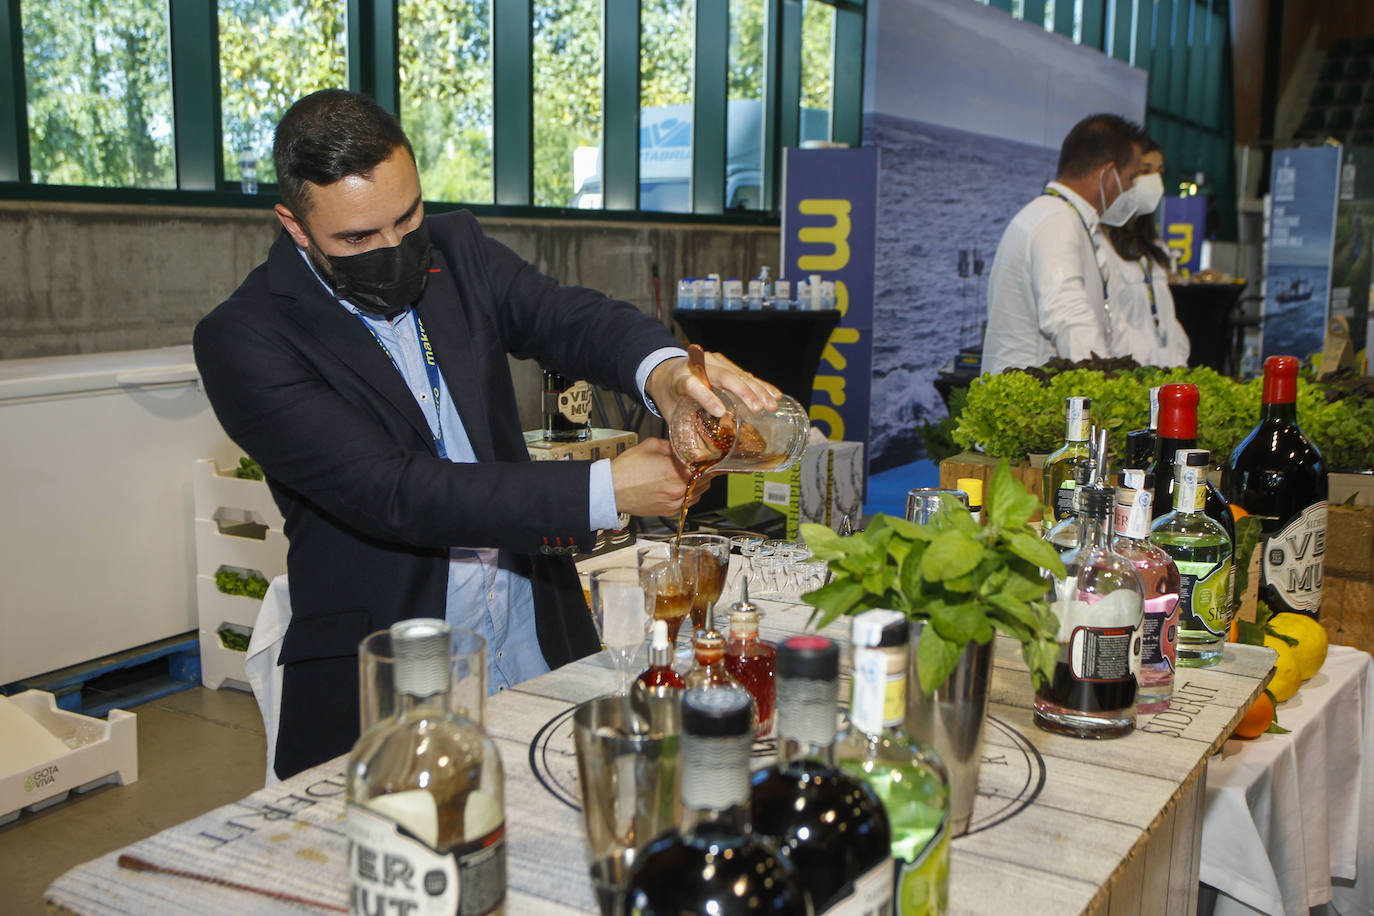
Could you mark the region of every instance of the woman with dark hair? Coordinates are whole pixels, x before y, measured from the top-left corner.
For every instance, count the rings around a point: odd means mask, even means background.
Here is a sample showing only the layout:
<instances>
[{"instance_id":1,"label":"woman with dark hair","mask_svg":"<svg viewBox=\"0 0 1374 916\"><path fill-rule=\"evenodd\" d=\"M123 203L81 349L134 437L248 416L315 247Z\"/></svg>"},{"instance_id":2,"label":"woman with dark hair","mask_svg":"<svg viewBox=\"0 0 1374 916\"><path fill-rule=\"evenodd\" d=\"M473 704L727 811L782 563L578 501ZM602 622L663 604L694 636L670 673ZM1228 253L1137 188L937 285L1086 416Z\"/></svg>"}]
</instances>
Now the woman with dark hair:
<instances>
[{"instance_id":1,"label":"woman with dark hair","mask_svg":"<svg viewBox=\"0 0 1374 916\"><path fill-rule=\"evenodd\" d=\"M1103 227L1111 244L1103 247L1108 278L1109 319L1111 331L1110 348L1114 356L1131 356L1141 364L1167 367L1186 365L1190 350L1187 334L1178 322L1168 285L1169 259L1157 236L1154 213L1163 195L1163 155L1158 144L1147 138L1142 148L1142 168L1131 189L1137 204L1135 216L1121 227Z\"/></svg>"}]
</instances>

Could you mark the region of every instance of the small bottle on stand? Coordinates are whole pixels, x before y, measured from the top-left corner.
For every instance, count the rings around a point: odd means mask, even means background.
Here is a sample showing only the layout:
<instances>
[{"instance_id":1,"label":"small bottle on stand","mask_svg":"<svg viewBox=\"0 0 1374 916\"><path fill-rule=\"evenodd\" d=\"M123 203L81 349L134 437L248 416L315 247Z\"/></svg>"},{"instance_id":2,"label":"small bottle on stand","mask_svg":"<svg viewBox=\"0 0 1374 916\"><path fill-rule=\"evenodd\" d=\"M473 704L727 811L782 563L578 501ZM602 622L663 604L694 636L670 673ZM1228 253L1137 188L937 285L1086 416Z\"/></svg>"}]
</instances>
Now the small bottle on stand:
<instances>
[{"instance_id":1,"label":"small bottle on stand","mask_svg":"<svg viewBox=\"0 0 1374 916\"><path fill-rule=\"evenodd\" d=\"M1140 579L1144 595L1143 639L1137 710L1142 713L1160 712L1168 708L1174 679L1178 633L1180 576L1173 559L1149 540L1154 483L1147 471L1127 468L1118 474L1114 528L1113 550L1132 563Z\"/></svg>"},{"instance_id":2,"label":"small bottle on stand","mask_svg":"<svg viewBox=\"0 0 1374 916\"><path fill-rule=\"evenodd\" d=\"M728 672L749 691L755 702L759 720L757 738L765 737L772 729L777 690L775 677L777 649L773 644L758 638L758 608L749 602L746 581L742 600L733 605L730 614L730 637L726 645L724 664Z\"/></svg>"},{"instance_id":3,"label":"small bottle on stand","mask_svg":"<svg viewBox=\"0 0 1374 916\"><path fill-rule=\"evenodd\" d=\"M590 385L585 381L569 379L558 371L545 369L543 375L543 390L542 405L544 424L544 439L552 441L580 441L591 437L590 416L592 397Z\"/></svg>"},{"instance_id":4,"label":"small bottle on stand","mask_svg":"<svg viewBox=\"0 0 1374 916\"><path fill-rule=\"evenodd\" d=\"M652 622L648 668L638 676L633 689L661 697L672 691L680 690L684 687L684 683L672 666L673 655L672 646L668 639L667 622L660 619Z\"/></svg>"}]
</instances>

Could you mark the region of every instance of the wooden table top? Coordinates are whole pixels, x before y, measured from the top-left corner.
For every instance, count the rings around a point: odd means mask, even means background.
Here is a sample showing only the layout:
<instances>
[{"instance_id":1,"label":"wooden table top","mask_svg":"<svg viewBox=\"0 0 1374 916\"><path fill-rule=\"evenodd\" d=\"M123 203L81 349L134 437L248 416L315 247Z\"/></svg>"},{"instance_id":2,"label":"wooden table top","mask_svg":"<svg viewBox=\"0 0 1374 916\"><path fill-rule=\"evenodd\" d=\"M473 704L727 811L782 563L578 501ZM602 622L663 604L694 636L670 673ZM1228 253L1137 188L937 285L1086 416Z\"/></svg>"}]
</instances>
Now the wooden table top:
<instances>
[{"instance_id":1,"label":"wooden table top","mask_svg":"<svg viewBox=\"0 0 1374 916\"><path fill-rule=\"evenodd\" d=\"M1169 829L1178 800L1196 787L1205 767L1269 679L1273 655L1267 648L1227 645L1224 662L1212 669L1179 669L1171 710L1141 717L1136 732L1115 740L1081 740L1043 732L1032 723L1032 689L1018 645L999 636L984 759L970 832L951 843L950 904L956 913L1071 913L1104 910L1113 890L1139 877L1139 858L1155 831ZM154 864L317 901L323 909L346 908L346 840L342 829L345 758L339 758L65 873L46 891L50 904L78 913L243 913L298 912L300 906L244 891L162 874L130 871L117 865L119 852L132 853ZM503 757L508 841L508 913L597 913L587 870L571 733L572 707L613 688L611 659L604 653L568 665L489 699L485 725ZM804 630L810 608L760 600L762 637L776 641ZM846 642L848 621L838 621L822 632ZM759 767L772 761L772 745L759 743L755 757ZM1197 857L1190 838L1182 855Z\"/></svg>"}]
</instances>

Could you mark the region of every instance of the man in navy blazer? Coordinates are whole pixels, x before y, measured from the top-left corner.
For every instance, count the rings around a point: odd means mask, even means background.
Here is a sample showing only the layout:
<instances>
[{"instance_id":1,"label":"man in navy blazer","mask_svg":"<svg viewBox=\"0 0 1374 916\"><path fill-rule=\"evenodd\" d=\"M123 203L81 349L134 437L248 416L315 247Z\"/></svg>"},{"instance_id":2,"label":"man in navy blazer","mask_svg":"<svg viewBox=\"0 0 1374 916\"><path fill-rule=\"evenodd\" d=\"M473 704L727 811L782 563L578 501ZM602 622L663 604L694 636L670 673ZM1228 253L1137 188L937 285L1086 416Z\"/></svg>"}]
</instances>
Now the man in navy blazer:
<instances>
[{"instance_id":1,"label":"man in navy blazer","mask_svg":"<svg viewBox=\"0 0 1374 916\"><path fill-rule=\"evenodd\" d=\"M507 354L534 358L565 373L639 396L666 415L685 397L720 415L725 406L687 370L685 355L665 328L633 307L588 289L562 287L485 234L465 211L425 217L411 146L395 118L366 97L327 89L299 100L279 123L273 152L283 201L275 209L284 229L267 256L232 295L199 323L193 336L197 363L213 408L228 435L261 465L285 521L292 618L281 649L282 698L275 769L282 778L346 752L359 735L357 645L366 634L413 616L441 617L487 636L491 686L502 687L596 651L600 645L571 562L573 544L590 545L595 528L614 526L618 514L670 515L678 511L686 478L665 441L654 438L602 462L530 462L523 439ZM756 408L774 408L778 390L711 353L711 380Z\"/></svg>"}]
</instances>

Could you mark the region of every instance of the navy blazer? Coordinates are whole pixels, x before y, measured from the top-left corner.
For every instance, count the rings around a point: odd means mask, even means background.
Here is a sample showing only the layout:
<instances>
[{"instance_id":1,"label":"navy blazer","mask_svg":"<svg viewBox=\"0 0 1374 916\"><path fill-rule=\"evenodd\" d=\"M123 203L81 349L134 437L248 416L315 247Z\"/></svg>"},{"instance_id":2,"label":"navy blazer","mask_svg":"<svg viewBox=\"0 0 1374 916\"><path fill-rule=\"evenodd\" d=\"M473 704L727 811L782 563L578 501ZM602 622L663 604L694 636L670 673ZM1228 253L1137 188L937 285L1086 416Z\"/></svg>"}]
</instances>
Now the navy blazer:
<instances>
[{"instance_id":1,"label":"navy blazer","mask_svg":"<svg viewBox=\"0 0 1374 916\"><path fill-rule=\"evenodd\" d=\"M550 668L597 651L600 646L567 550L574 543L589 545L589 462L530 462L523 437L507 354L530 358L606 387L636 393L635 370L650 352L677 343L662 325L632 306L587 289L560 286L501 244L485 236L472 214L459 211L426 218L434 250L427 287L416 306L479 462L463 465L439 458L429 427L409 388L373 335L319 283L286 231L233 295L198 323L193 339L197 364L214 411L231 439L260 464L285 522L292 617L280 654L284 677L276 772L283 777L347 751L358 734L357 646L366 634L412 616L445 616L449 547L501 547L504 564L532 578L538 643Z\"/></svg>"}]
</instances>

